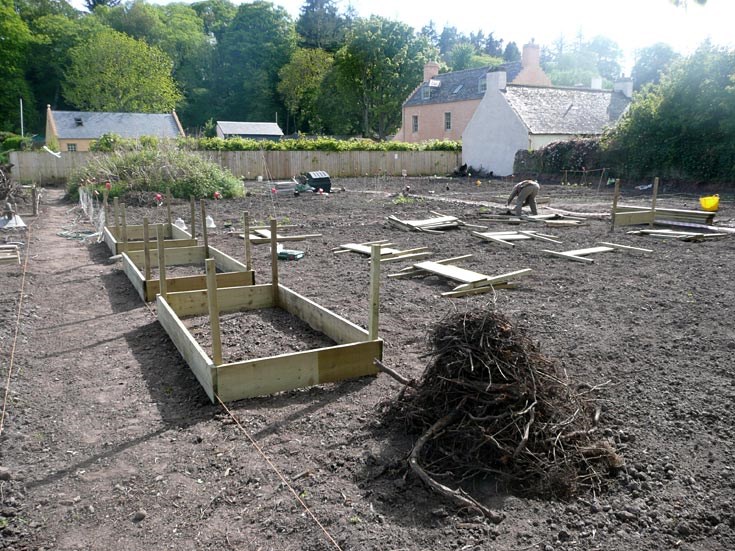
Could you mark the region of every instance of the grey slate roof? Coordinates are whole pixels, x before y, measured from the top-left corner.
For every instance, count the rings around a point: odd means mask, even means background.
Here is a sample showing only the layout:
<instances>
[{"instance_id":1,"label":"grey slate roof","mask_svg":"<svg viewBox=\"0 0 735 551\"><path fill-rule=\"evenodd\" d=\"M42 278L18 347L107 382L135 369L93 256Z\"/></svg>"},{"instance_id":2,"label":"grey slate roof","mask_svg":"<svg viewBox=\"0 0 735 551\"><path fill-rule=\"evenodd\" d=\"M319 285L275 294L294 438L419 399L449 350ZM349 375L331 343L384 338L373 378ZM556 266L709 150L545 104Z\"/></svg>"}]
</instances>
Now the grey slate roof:
<instances>
[{"instance_id":1,"label":"grey slate roof","mask_svg":"<svg viewBox=\"0 0 735 551\"><path fill-rule=\"evenodd\" d=\"M423 82L404 103L404 106L412 106L482 99L484 92L479 92L478 81L484 78L489 71L505 70L508 84L521 72L521 61L505 63L494 67L489 66L440 74L431 79L441 83L440 87L431 88L431 99L422 99L422 90L428 86L428 82Z\"/></svg>"},{"instance_id":2,"label":"grey slate roof","mask_svg":"<svg viewBox=\"0 0 735 551\"><path fill-rule=\"evenodd\" d=\"M613 125L623 114L632 101L620 92L586 89L541 87L518 85L508 85L504 94L511 107L526 125L532 134L555 134L594 135L601 134L606 126Z\"/></svg>"},{"instance_id":3,"label":"grey slate roof","mask_svg":"<svg viewBox=\"0 0 735 551\"><path fill-rule=\"evenodd\" d=\"M113 133L125 138L137 138L143 136L153 136L163 138L174 138L180 136L179 128L173 115L167 114L124 113L104 112L59 111L52 111L58 137L62 139L96 139L106 133ZM81 119L81 126L76 120Z\"/></svg>"},{"instance_id":4,"label":"grey slate roof","mask_svg":"<svg viewBox=\"0 0 735 551\"><path fill-rule=\"evenodd\" d=\"M283 136L283 132L276 122L243 122L217 121L217 124L225 135L246 135L269 136Z\"/></svg>"}]
</instances>

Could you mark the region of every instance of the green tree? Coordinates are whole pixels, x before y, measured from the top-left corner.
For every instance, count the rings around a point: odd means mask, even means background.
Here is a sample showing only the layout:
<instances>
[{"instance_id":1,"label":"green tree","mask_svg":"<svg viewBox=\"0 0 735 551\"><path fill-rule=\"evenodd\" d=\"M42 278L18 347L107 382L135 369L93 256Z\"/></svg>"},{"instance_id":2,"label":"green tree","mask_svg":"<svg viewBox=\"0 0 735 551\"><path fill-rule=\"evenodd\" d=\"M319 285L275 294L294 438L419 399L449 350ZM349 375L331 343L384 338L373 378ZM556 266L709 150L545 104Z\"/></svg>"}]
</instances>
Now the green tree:
<instances>
[{"instance_id":1,"label":"green tree","mask_svg":"<svg viewBox=\"0 0 735 551\"><path fill-rule=\"evenodd\" d=\"M319 115L318 108L318 101L323 81L333 65L333 56L324 50L299 48L295 50L289 63L279 70L280 81L277 87L288 110L296 120L296 130L303 131L324 132L324 124Z\"/></svg>"},{"instance_id":2,"label":"green tree","mask_svg":"<svg viewBox=\"0 0 735 551\"><path fill-rule=\"evenodd\" d=\"M512 62L521 61L521 53L518 47L515 42L512 41L507 44L502 57L505 62Z\"/></svg>"},{"instance_id":3,"label":"green tree","mask_svg":"<svg viewBox=\"0 0 735 551\"><path fill-rule=\"evenodd\" d=\"M309 48L319 48L332 52L337 50L343 42L348 22L339 14L335 0L305 0L296 24L296 30L300 37L303 46Z\"/></svg>"},{"instance_id":4,"label":"green tree","mask_svg":"<svg viewBox=\"0 0 735 551\"><path fill-rule=\"evenodd\" d=\"M172 110L182 97L171 75L173 63L169 57L160 49L115 31L97 33L89 40L72 48L70 54L71 62L62 87L65 99L77 108L96 111L144 112L164 112Z\"/></svg>"},{"instance_id":5,"label":"green tree","mask_svg":"<svg viewBox=\"0 0 735 551\"><path fill-rule=\"evenodd\" d=\"M618 126L608 143L610 150L619 153L622 164L627 165L634 176L661 176L732 180L735 176L735 52L704 43L694 54L673 63L669 71L663 74L659 84L647 87L635 97L628 114Z\"/></svg>"},{"instance_id":6,"label":"green tree","mask_svg":"<svg viewBox=\"0 0 735 551\"><path fill-rule=\"evenodd\" d=\"M218 48L221 62L220 88L217 94L220 104L217 110L220 114L230 120L255 121L273 121L277 112L285 113L285 109L276 88L280 69L288 63L296 46L296 34L293 22L285 10L268 2L257 0L252 3L239 5L236 15L224 34Z\"/></svg>"},{"instance_id":7,"label":"green tree","mask_svg":"<svg viewBox=\"0 0 735 551\"><path fill-rule=\"evenodd\" d=\"M93 12L97 8L101 6L107 7L111 7L116 6L120 4L120 0L84 0L85 6L89 12Z\"/></svg>"},{"instance_id":8,"label":"green tree","mask_svg":"<svg viewBox=\"0 0 735 551\"><path fill-rule=\"evenodd\" d=\"M36 111L43 113L47 104L55 109L71 107L65 104L61 96L61 84L64 78L64 74L71 62L70 53L73 47L85 41L107 28L95 17L69 18L63 15L46 15L33 20L32 27L35 38L30 50L27 74L28 81L36 96Z\"/></svg>"},{"instance_id":9,"label":"green tree","mask_svg":"<svg viewBox=\"0 0 735 551\"><path fill-rule=\"evenodd\" d=\"M12 0L0 0L0 72L3 90L0 94L0 129L15 131L20 131L20 98L24 99L31 111L33 107L31 90L25 78L25 72L27 65L27 54L33 39L29 28L14 9Z\"/></svg>"},{"instance_id":10,"label":"green tree","mask_svg":"<svg viewBox=\"0 0 735 551\"><path fill-rule=\"evenodd\" d=\"M339 87L345 101L354 100L360 108L363 135L383 138L397 129L400 123L402 102L421 79L424 63L436 57L437 52L424 37L415 35L412 28L402 23L374 16L368 19L357 20L348 35L346 44L340 49L335 57L335 66L338 76Z\"/></svg>"},{"instance_id":11,"label":"green tree","mask_svg":"<svg viewBox=\"0 0 735 551\"><path fill-rule=\"evenodd\" d=\"M662 43L658 43L642 49L637 52L637 59L632 71L631 76L634 81L635 90L641 90L647 83L658 84L662 73L666 71L673 61L680 57L668 44Z\"/></svg>"},{"instance_id":12,"label":"green tree","mask_svg":"<svg viewBox=\"0 0 735 551\"><path fill-rule=\"evenodd\" d=\"M447 59L452 68L452 71L460 71L472 67L472 60L475 55L477 50L471 43L465 42L461 42L454 45L450 52L448 52Z\"/></svg>"},{"instance_id":13,"label":"green tree","mask_svg":"<svg viewBox=\"0 0 735 551\"><path fill-rule=\"evenodd\" d=\"M191 7L197 14L204 24L204 30L206 34L213 37L218 42L220 42L225 31L237 13L237 7L228 0L205 0L191 5Z\"/></svg>"},{"instance_id":14,"label":"green tree","mask_svg":"<svg viewBox=\"0 0 735 551\"><path fill-rule=\"evenodd\" d=\"M34 21L44 16L55 15L63 16L71 19L75 19L79 17L79 12L65 0L14 0L15 10L20 16L32 29Z\"/></svg>"},{"instance_id":15,"label":"green tree","mask_svg":"<svg viewBox=\"0 0 735 551\"><path fill-rule=\"evenodd\" d=\"M596 56L597 70L602 77L612 81L620 77L621 69L619 61L622 57L622 50L616 42L604 36L596 36L583 45L583 52L590 52Z\"/></svg>"}]
</instances>

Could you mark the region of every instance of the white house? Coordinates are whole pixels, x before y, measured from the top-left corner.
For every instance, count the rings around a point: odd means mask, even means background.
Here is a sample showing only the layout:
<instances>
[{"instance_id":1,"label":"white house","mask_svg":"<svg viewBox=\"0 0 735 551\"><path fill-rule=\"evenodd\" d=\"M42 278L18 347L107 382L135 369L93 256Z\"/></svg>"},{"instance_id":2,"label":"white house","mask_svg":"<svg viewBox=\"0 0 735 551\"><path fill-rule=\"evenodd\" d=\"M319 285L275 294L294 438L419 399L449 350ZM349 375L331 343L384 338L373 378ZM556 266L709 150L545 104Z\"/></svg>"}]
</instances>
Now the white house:
<instances>
[{"instance_id":1,"label":"white house","mask_svg":"<svg viewBox=\"0 0 735 551\"><path fill-rule=\"evenodd\" d=\"M500 175L512 175L515 155L519 149L534 150L553 142L601 135L606 127L614 125L629 107L632 95L632 80L624 79L616 82L612 91L594 88L546 87L506 84L506 72L488 72L485 94L462 135L463 149L463 162L474 168Z\"/></svg>"}]
</instances>

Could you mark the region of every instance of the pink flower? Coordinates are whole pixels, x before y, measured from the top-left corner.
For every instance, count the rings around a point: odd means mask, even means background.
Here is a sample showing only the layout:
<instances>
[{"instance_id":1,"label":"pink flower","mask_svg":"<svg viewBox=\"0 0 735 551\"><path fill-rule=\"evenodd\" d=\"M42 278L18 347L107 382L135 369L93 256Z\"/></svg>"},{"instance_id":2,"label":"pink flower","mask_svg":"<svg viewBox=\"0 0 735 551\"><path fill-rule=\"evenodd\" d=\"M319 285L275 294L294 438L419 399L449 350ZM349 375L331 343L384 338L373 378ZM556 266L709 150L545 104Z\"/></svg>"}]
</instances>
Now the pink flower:
<instances>
[{"instance_id":1,"label":"pink flower","mask_svg":"<svg viewBox=\"0 0 735 551\"><path fill-rule=\"evenodd\" d=\"M219 191L215 191L214 194L214 199L218 200L222 198L222 196L220 192Z\"/></svg>"}]
</instances>

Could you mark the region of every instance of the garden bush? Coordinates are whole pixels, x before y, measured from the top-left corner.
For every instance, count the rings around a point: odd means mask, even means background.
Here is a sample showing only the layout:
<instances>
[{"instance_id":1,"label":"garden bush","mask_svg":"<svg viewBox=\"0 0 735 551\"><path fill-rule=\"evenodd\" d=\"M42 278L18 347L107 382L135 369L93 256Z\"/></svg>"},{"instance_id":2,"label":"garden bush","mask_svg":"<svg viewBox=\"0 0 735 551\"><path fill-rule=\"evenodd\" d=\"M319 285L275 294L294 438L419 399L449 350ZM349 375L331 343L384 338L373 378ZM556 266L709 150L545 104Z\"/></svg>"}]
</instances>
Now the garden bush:
<instances>
[{"instance_id":1,"label":"garden bush","mask_svg":"<svg viewBox=\"0 0 735 551\"><path fill-rule=\"evenodd\" d=\"M78 199L78 188L81 182L94 182L99 191L103 191L105 182L109 181L111 185L110 197L123 196L127 193L145 191L165 193L169 190L174 197L187 199L192 196L197 198L212 197L217 190L225 198L241 196L243 192L242 183L227 170L214 163L189 152L172 147L163 147L156 149L144 149L132 151L118 151L96 158L80 171L73 175L67 187L67 194L73 200Z\"/></svg>"}]
</instances>

